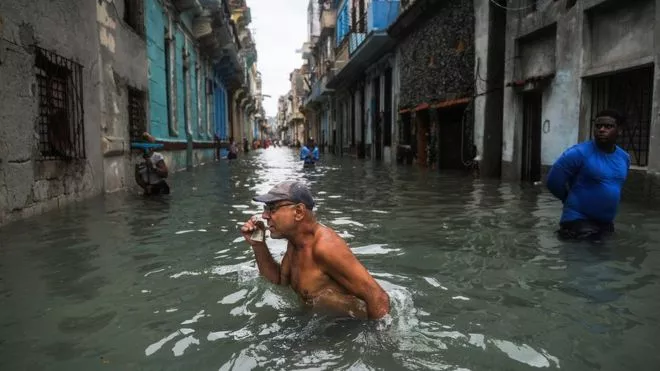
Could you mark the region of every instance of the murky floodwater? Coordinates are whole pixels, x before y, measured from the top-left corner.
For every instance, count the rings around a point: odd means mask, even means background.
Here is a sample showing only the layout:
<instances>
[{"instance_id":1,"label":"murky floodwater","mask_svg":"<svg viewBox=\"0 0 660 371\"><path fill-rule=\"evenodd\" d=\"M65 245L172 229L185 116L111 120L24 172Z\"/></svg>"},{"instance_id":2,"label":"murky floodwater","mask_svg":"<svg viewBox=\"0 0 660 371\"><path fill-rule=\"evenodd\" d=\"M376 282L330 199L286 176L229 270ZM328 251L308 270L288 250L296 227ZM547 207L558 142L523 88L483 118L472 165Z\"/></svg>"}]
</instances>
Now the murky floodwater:
<instances>
[{"instance_id":1,"label":"murky floodwater","mask_svg":"<svg viewBox=\"0 0 660 371\"><path fill-rule=\"evenodd\" d=\"M176 175L172 180L173 195L167 200L146 200L136 195L118 194L91 201L0 229L0 370L111 370L384 369L527 370L541 368L572 370L659 370L660 360L657 337L660 327L660 212L625 204L619 216L617 236L603 246L558 243L554 233L561 206L540 190L474 181L470 178L426 172L413 168L392 168L359 160L329 158L314 170L303 171L292 150L271 148L230 164L223 162ZM393 312L385 321L363 322L312 316L302 310L294 293L259 278L251 250L238 235L239 224L261 208L250 199L276 183L293 177L307 181L318 198L319 221L336 228L391 296ZM285 242L271 240L268 245L279 259L284 252Z\"/></svg>"}]
</instances>

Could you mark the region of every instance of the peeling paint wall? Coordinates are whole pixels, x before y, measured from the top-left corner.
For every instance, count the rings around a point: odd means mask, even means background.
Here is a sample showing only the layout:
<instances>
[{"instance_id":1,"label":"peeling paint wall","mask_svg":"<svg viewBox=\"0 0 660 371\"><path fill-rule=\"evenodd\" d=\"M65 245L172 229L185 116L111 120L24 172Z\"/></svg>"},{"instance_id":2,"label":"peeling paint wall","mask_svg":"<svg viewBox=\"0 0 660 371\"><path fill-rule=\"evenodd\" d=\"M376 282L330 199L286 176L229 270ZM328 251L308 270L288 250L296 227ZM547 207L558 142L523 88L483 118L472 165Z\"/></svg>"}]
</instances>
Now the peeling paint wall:
<instances>
[{"instance_id":1,"label":"peeling paint wall","mask_svg":"<svg viewBox=\"0 0 660 371\"><path fill-rule=\"evenodd\" d=\"M23 218L61 207L69 203L101 193L103 189L103 165L100 146L100 97L98 89L100 83L101 67L99 59L99 39L96 19L97 3L83 0L59 1L36 0L27 2L21 1L0 1L0 80L2 84L0 97L0 225L16 219ZM68 161L41 161L38 145L37 120L39 112L39 101L33 44L47 49L82 65L82 80L85 160Z\"/></svg>"},{"instance_id":2,"label":"peeling paint wall","mask_svg":"<svg viewBox=\"0 0 660 371\"><path fill-rule=\"evenodd\" d=\"M148 92L148 81L146 51L146 40L142 35L144 31L134 29L126 23L120 15L124 14L125 0L104 0L97 3L97 15L101 69L101 136L104 167L104 183L106 192L113 192L130 187L135 187L134 174L134 166L138 158L137 154L132 152L130 148L129 113L129 103L128 92L130 87L144 92ZM148 106L145 100L145 111Z\"/></svg>"}]
</instances>

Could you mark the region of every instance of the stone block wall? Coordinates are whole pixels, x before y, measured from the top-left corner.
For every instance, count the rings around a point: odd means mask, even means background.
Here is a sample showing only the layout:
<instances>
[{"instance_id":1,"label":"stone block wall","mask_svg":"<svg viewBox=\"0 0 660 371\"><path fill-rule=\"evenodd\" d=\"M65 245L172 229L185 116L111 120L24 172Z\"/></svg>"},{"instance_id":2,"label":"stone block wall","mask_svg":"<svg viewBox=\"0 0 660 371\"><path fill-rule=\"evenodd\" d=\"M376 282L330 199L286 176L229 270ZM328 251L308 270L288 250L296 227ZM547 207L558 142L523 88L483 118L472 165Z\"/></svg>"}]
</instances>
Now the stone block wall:
<instances>
[{"instance_id":1,"label":"stone block wall","mask_svg":"<svg viewBox=\"0 0 660 371\"><path fill-rule=\"evenodd\" d=\"M97 2L79 0L63 1L36 0L27 2L20 1L0 1L0 80L2 84L0 91L0 224L60 207L72 201L82 199L100 193L103 188L102 160L100 150L100 98L96 87L100 84L99 59L99 45L97 27ZM85 158L77 160L42 160L39 148L38 119L40 114L39 101L39 89L35 66L36 54L35 45L82 65L82 98Z\"/></svg>"},{"instance_id":2,"label":"stone block wall","mask_svg":"<svg viewBox=\"0 0 660 371\"><path fill-rule=\"evenodd\" d=\"M413 107L422 103L429 103L473 95L474 88L474 9L473 0L438 1L439 5L432 5L432 15L427 15L427 19L415 21L410 32L399 41L400 57L400 90L399 107Z\"/></svg>"}]
</instances>

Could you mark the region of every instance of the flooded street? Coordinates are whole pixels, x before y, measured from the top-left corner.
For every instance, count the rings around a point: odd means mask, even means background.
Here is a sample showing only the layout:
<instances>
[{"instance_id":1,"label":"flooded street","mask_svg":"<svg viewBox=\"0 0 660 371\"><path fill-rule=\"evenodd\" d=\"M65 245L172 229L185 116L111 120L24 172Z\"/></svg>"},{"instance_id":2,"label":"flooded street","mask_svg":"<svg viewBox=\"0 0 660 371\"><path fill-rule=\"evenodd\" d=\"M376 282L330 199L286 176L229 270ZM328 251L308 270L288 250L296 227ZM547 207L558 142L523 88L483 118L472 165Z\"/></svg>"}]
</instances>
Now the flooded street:
<instances>
[{"instance_id":1,"label":"flooded street","mask_svg":"<svg viewBox=\"0 0 660 371\"><path fill-rule=\"evenodd\" d=\"M229 163L225 161L177 174L171 179L172 195L163 200L149 200L135 194L114 194L0 228L0 370L138 370L361 369L530 370L539 368L573 370L657 370L660 364L656 335L660 332L660 212L624 203L617 220L617 234L603 246L559 242L555 236L561 204L539 188L527 188L407 167L392 167L355 159L324 156L317 169L303 170L294 150L270 147ZM252 251L239 235L239 225L262 208L250 199L282 180L301 179L309 184L317 199L319 221L336 229L392 298L392 315L381 321L364 322L326 318L305 313L291 289L275 286L259 277ZM277 260L284 254L285 240L267 241Z\"/></svg>"}]
</instances>

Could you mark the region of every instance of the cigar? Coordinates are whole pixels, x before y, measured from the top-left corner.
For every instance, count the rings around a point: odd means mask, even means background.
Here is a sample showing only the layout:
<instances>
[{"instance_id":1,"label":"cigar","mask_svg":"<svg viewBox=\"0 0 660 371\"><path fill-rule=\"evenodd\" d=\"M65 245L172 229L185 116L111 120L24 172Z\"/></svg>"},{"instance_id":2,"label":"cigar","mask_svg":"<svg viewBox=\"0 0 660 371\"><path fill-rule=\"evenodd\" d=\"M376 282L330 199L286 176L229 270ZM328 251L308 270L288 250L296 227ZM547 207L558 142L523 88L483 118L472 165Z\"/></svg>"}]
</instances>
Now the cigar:
<instances>
[{"instance_id":1,"label":"cigar","mask_svg":"<svg viewBox=\"0 0 660 371\"><path fill-rule=\"evenodd\" d=\"M254 241L260 242L264 242L265 240L265 232L264 234L265 227L265 223L259 218L255 223L256 228L254 232L252 233L251 238Z\"/></svg>"}]
</instances>

